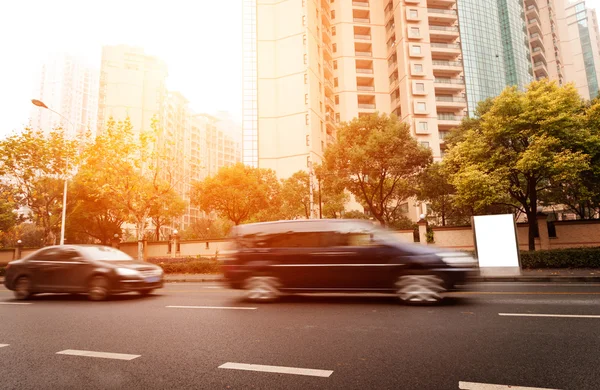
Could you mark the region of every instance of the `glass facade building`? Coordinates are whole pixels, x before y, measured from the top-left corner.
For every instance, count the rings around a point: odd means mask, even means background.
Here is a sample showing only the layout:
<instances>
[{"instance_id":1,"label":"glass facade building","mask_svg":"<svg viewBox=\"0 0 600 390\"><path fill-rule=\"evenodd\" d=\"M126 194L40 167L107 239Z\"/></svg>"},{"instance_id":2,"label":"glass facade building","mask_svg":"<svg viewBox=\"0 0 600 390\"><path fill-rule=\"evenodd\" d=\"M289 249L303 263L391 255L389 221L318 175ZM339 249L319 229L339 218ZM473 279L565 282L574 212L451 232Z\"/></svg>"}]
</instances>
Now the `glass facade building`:
<instances>
[{"instance_id":1,"label":"glass facade building","mask_svg":"<svg viewBox=\"0 0 600 390\"><path fill-rule=\"evenodd\" d=\"M576 4L575 10L576 14L575 14L580 40L589 93L590 98L593 98L597 96L599 91L593 51L588 23L588 17L585 3Z\"/></svg>"},{"instance_id":2,"label":"glass facade building","mask_svg":"<svg viewBox=\"0 0 600 390\"><path fill-rule=\"evenodd\" d=\"M243 83L242 122L243 154L242 159L244 164L258 168L258 116L257 93L257 42L256 19L257 14L256 0L243 0Z\"/></svg>"},{"instance_id":3,"label":"glass facade building","mask_svg":"<svg viewBox=\"0 0 600 390\"><path fill-rule=\"evenodd\" d=\"M529 56L529 46L523 13L523 3L519 0L462 0L457 2L464 68L467 100L469 115L473 115L477 106L478 102L497 95L508 85L517 85L522 87L532 80L531 62Z\"/></svg>"}]
</instances>

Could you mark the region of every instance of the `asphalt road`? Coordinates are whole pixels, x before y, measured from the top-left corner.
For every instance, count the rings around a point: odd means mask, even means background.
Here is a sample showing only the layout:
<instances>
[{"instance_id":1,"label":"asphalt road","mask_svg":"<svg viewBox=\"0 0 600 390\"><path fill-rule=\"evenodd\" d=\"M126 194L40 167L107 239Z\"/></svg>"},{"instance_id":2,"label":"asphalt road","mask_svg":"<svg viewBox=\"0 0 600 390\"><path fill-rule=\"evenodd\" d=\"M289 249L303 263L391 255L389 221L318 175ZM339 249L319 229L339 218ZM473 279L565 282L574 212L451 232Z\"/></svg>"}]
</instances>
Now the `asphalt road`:
<instances>
[{"instance_id":1,"label":"asphalt road","mask_svg":"<svg viewBox=\"0 0 600 390\"><path fill-rule=\"evenodd\" d=\"M489 384L558 389L600 389L600 285L492 283L476 285L469 292L456 294L444 305L433 307L410 307L399 305L393 297L345 295L291 296L276 304L253 305L240 299L240 292L226 289L215 283L168 284L154 296L141 298L134 294L119 296L107 302L89 302L84 296L42 295L24 304L13 304L11 292L0 288L0 389L419 389L503 389Z\"/></svg>"}]
</instances>

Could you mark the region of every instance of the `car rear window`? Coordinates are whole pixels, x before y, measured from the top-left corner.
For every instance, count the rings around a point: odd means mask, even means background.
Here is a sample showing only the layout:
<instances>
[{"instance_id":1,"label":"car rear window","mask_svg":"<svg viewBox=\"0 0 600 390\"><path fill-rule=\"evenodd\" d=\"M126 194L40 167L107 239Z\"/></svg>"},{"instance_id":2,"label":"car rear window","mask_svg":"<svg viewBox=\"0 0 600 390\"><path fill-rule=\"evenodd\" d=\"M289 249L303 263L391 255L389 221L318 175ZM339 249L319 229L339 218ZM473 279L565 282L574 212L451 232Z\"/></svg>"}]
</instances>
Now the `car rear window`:
<instances>
[{"instance_id":1,"label":"car rear window","mask_svg":"<svg viewBox=\"0 0 600 390\"><path fill-rule=\"evenodd\" d=\"M111 261L131 261L135 260L132 257L121 251L111 247L104 247L101 246L97 247L86 247L81 250L85 253L86 257L92 260Z\"/></svg>"}]
</instances>

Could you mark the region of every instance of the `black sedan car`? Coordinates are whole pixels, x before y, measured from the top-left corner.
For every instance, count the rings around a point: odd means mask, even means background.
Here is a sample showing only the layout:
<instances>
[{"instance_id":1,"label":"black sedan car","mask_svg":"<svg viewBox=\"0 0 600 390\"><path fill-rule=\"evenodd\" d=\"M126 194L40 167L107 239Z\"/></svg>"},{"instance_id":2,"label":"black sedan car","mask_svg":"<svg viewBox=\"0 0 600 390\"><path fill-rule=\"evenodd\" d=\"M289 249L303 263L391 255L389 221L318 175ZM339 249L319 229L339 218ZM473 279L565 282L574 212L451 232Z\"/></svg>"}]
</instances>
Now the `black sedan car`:
<instances>
[{"instance_id":1,"label":"black sedan car","mask_svg":"<svg viewBox=\"0 0 600 390\"><path fill-rule=\"evenodd\" d=\"M143 295L147 295L155 289L163 287L163 272L161 267L149 263L136 261L127 254L112 247L89 245L62 245L42 248L22 259L10 262L7 267L4 284L8 289L13 290L17 299L26 299L37 293L88 293L90 300L103 300L112 294L136 291Z\"/></svg>"},{"instance_id":2,"label":"black sedan car","mask_svg":"<svg viewBox=\"0 0 600 390\"><path fill-rule=\"evenodd\" d=\"M396 294L401 301L407 303L435 303L443 299L444 293L462 287L471 275L477 275L477 260L467 253L455 252L439 248L402 242L388 231L375 227L371 222L338 219L334 220L303 220L268 222L234 226L231 235L233 249L221 257L225 278L233 288L246 290L246 297L253 301L264 302L273 301L282 293L333 292L372 292Z\"/></svg>"}]
</instances>

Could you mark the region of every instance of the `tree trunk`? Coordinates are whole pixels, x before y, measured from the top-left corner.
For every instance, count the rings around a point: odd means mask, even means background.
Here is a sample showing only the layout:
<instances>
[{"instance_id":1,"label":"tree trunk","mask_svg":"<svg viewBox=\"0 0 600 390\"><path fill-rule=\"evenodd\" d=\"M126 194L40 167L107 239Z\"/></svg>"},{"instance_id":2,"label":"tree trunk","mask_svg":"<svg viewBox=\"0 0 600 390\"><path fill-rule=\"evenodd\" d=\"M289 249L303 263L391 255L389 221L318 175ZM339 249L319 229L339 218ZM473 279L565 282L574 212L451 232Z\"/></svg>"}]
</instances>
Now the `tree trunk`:
<instances>
[{"instance_id":1,"label":"tree trunk","mask_svg":"<svg viewBox=\"0 0 600 390\"><path fill-rule=\"evenodd\" d=\"M144 233L144 221L138 221L136 224L137 230L138 250L138 261L143 261L143 251L144 247L143 243Z\"/></svg>"},{"instance_id":2,"label":"tree trunk","mask_svg":"<svg viewBox=\"0 0 600 390\"><path fill-rule=\"evenodd\" d=\"M160 241L160 228L161 226L159 222L157 221L155 221L156 225L156 229L155 231L156 237L156 241Z\"/></svg>"},{"instance_id":3,"label":"tree trunk","mask_svg":"<svg viewBox=\"0 0 600 390\"><path fill-rule=\"evenodd\" d=\"M531 251L535 251L535 237L537 229L537 220L536 213L534 210L533 212L529 211L525 214L527 215L528 223L528 249Z\"/></svg>"}]
</instances>

